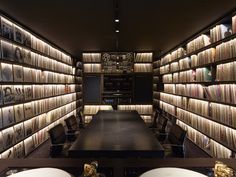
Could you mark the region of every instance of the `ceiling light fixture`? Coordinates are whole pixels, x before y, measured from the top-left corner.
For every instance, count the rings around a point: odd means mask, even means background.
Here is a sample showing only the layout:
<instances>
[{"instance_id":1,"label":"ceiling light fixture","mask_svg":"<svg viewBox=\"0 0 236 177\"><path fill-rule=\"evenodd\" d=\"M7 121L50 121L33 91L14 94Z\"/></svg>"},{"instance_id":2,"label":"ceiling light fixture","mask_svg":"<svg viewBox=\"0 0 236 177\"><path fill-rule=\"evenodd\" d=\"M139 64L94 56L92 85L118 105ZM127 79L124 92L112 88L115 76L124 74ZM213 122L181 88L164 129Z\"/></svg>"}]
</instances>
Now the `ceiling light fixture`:
<instances>
[{"instance_id":1,"label":"ceiling light fixture","mask_svg":"<svg viewBox=\"0 0 236 177\"><path fill-rule=\"evenodd\" d=\"M115 23L116 21L118 24L119 20L120 19L115 19Z\"/></svg>"},{"instance_id":2,"label":"ceiling light fixture","mask_svg":"<svg viewBox=\"0 0 236 177\"><path fill-rule=\"evenodd\" d=\"M117 33L119 33L119 30L114 31Z\"/></svg>"}]
</instances>

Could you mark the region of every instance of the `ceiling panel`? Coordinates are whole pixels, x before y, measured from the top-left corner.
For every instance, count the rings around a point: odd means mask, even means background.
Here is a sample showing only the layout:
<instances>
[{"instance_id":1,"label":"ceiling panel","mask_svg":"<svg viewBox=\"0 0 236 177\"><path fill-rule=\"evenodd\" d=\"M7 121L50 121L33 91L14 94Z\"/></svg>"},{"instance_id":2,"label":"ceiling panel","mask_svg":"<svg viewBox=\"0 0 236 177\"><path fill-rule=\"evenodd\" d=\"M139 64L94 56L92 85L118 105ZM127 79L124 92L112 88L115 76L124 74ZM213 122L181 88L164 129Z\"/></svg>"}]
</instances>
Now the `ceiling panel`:
<instances>
[{"instance_id":1,"label":"ceiling panel","mask_svg":"<svg viewBox=\"0 0 236 177\"><path fill-rule=\"evenodd\" d=\"M173 47L227 12L236 7L236 1L234 0L151 0L117 0L119 9L120 23L120 32L118 35L118 44L116 38L114 20L114 5L112 0L49 0L31 1L33 0L0 0L0 9L16 19L33 30L64 49L75 56L80 56L81 51L114 51L117 49L121 51L164 51Z\"/></svg>"}]
</instances>

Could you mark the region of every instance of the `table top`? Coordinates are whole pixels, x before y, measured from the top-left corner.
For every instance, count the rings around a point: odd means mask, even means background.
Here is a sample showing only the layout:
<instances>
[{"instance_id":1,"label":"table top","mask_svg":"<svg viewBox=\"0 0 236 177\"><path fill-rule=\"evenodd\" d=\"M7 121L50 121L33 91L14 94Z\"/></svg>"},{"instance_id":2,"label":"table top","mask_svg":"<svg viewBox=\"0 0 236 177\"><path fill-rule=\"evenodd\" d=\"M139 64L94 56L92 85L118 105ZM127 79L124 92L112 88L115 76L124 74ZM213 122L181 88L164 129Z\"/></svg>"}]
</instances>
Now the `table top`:
<instances>
[{"instance_id":1,"label":"table top","mask_svg":"<svg viewBox=\"0 0 236 177\"><path fill-rule=\"evenodd\" d=\"M185 177L207 177L207 176L197 172L185 169L179 168L171 168L168 167L164 168L159 168L151 170L147 172L146 172L139 177L156 177L154 176L163 177L174 177L178 176Z\"/></svg>"},{"instance_id":2,"label":"table top","mask_svg":"<svg viewBox=\"0 0 236 177\"><path fill-rule=\"evenodd\" d=\"M80 134L69 150L69 156L72 157L132 157L140 156L143 157L164 157L164 151L161 145L148 128L140 116L136 111L99 111L93 118L89 124Z\"/></svg>"},{"instance_id":3,"label":"table top","mask_svg":"<svg viewBox=\"0 0 236 177\"><path fill-rule=\"evenodd\" d=\"M34 169L22 171L11 175L8 177L43 177L41 176L46 177L72 177L72 175L65 171L60 169L54 168L36 168L38 169Z\"/></svg>"}]
</instances>

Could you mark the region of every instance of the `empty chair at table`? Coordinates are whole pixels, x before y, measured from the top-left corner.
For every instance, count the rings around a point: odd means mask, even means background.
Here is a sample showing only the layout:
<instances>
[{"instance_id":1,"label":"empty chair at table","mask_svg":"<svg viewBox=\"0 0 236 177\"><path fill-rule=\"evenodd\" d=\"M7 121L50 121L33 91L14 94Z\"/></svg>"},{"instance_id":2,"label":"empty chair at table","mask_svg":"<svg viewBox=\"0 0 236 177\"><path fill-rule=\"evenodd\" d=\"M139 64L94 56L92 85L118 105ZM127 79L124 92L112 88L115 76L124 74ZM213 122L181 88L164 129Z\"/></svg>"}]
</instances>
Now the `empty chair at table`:
<instances>
[{"instance_id":1,"label":"empty chair at table","mask_svg":"<svg viewBox=\"0 0 236 177\"><path fill-rule=\"evenodd\" d=\"M171 126L171 128L169 133L167 135L165 140L162 145L165 150L165 156L168 157L168 156L173 157L184 157L184 142L186 135L186 131L179 126L175 124Z\"/></svg>"}]
</instances>

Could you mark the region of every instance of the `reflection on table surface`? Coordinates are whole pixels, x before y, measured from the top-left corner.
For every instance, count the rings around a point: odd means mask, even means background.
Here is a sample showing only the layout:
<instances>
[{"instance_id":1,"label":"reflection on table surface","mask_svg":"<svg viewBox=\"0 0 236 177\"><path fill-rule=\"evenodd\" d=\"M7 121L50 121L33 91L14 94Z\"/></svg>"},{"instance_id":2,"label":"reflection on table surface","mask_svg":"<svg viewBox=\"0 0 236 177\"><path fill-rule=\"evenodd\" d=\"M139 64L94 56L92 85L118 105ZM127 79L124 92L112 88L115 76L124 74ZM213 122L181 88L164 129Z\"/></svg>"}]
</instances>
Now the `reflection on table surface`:
<instances>
[{"instance_id":1,"label":"reflection on table surface","mask_svg":"<svg viewBox=\"0 0 236 177\"><path fill-rule=\"evenodd\" d=\"M194 170L189 170L181 168L174 168L167 167L163 168L159 168L148 171L141 175L140 177L156 177L154 176L163 177L174 177L178 176L185 177L207 177L207 176L202 174L198 172L192 171Z\"/></svg>"},{"instance_id":2,"label":"reflection on table surface","mask_svg":"<svg viewBox=\"0 0 236 177\"><path fill-rule=\"evenodd\" d=\"M153 169L151 169L147 167L143 167L141 168L125 168L124 171L124 177L138 177L142 174ZM7 168L7 169L3 171L0 173L0 177L5 177L23 171L33 169L31 168ZM60 168L63 170L73 175L73 177L81 177L82 171L83 173L83 169L82 167L76 168L72 167L70 168ZM198 168L187 168L190 170L194 170L192 171L198 172L205 175L212 177L214 176L212 169L213 168L207 168L202 167ZM105 174L106 177L113 177L113 170L112 168L108 168L100 167L99 169L98 167L98 172L101 173ZM46 177L41 175L40 177ZM34 175L33 177L35 177Z\"/></svg>"}]
</instances>

